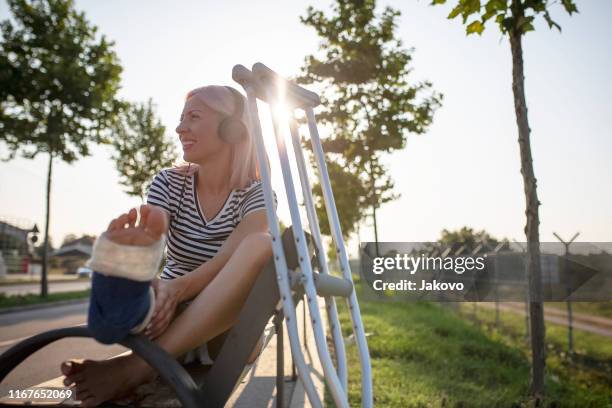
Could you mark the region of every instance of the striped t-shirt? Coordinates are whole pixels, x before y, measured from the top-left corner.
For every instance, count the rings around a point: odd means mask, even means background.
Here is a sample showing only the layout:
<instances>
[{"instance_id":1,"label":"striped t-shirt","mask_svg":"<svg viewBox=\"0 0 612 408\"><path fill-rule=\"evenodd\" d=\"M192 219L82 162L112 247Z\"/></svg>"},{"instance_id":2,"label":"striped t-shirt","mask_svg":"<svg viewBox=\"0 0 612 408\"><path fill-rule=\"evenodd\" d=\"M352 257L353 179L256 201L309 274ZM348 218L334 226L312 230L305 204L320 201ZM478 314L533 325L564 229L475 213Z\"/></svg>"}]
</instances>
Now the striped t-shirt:
<instances>
[{"instance_id":1,"label":"striped t-shirt","mask_svg":"<svg viewBox=\"0 0 612 408\"><path fill-rule=\"evenodd\" d=\"M147 197L147 203L164 208L169 214L171 220L167 236L166 261L160 279L172 279L190 272L214 256L236 226L250 212L265 208L263 185L262 181L254 181L246 188L232 190L221 209L211 220L206 220L200 207L196 192L195 175L187 175L181 204L181 191L183 187L184 176L173 169L164 169L156 175L149 187ZM278 204L275 191L274 193L275 208ZM178 212L180 204L180 215Z\"/></svg>"}]
</instances>

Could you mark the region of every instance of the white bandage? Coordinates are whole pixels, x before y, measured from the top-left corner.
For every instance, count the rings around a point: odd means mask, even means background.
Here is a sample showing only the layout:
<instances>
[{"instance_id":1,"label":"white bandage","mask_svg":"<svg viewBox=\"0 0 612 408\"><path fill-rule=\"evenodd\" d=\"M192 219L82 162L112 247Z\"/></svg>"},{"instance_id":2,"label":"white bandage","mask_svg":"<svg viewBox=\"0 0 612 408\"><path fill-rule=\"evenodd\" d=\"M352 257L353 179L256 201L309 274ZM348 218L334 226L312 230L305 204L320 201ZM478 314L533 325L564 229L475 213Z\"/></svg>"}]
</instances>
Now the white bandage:
<instances>
[{"instance_id":1,"label":"white bandage","mask_svg":"<svg viewBox=\"0 0 612 408\"><path fill-rule=\"evenodd\" d=\"M92 256L85 265L97 272L109 276L119 277L139 281L150 281L156 276L163 254L164 249L166 242L166 237L163 233L159 240L151 245L147 246L129 245L123 245L115 243L106 238L106 233L102 233L96 240L93 247Z\"/></svg>"}]
</instances>

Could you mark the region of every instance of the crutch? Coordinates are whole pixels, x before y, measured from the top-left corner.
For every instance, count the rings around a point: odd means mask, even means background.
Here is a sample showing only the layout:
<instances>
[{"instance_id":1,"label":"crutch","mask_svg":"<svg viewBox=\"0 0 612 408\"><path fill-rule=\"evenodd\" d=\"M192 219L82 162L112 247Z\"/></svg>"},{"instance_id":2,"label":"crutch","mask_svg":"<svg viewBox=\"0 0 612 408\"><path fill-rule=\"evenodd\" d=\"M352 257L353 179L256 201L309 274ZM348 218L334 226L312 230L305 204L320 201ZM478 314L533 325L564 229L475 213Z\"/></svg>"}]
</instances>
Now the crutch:
<instances>
[{"instance_id":1,"label":"crutch","mask_svg":"<svg viewBox=\"0 0 612 408\"><path fill-rule=\"evenodd\" d=\"M260 99L269 103L272 108L272 119L290 208L301 272L301 282L304 286L312 318L314 336L327 383L337 406L348 407L346 358L335 303L333 296L342 296L348 299L355 336L359 347L362 366L362 405L369 408L372 404L371 379L369 356L355 294L353 290L352 279L329 181L312 112L312 108L320 103L317 95L286 81L261 64L254 64L253 73L241 66L234 67L233 78L244 87L248 98L249 114L261 164L265 162L265 150L255 100ZM293 109L304 109L308 118L315 155L322 154L317 162L322 180L326 207L340 260L344 279L332 277L328 270L304 161L300 146L295 119L290 120L290 128L310 225L318 255L318 264L321 274L314 278L307 250L286 150L274 107L279 103L277 96L281 90L287 102ZM326 299L326 309L332 332L338 363L339 378L331 361L318 308L317 293L324 295ZM318 397L311 388L312 382L305 366L298 339L290 326L289 332L292 351L296 349L296 366L311 402L318 402ZM282 257L275 254L282 251L275 238L278 234L277 219L272 206L271 192L265 196L274 244L275 262ZM266 166L260 166L265 186L270 182ZM281 275L286 274L286 267L280 261L276 271ZM294 316L292 305L283 304L284 310L288 309L288 316ZM278 275L279 287L286 284L284 277ZM282 300L291 300L287 295ZM292 322L289 318L288 325Z\"/></svg>"}]
</instances>

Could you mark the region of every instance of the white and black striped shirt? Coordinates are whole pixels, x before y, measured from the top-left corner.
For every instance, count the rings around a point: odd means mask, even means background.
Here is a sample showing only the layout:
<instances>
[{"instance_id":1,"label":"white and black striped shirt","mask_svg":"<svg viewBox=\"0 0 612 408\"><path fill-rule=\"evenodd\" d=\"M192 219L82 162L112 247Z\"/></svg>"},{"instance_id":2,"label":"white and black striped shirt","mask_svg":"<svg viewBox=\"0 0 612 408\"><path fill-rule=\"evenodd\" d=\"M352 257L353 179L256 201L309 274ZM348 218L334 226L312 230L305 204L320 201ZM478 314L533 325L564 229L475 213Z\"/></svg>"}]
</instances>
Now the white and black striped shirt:
<instances>
[{"instance_id":1,"label":"white and black striped shirt","mask_svg":"<svg viewBox=\"0 0 612 408\"><path fill-rule=\"evenodd\" d=\"M194 175L184 176L173 169L165 169L157 174L149 187L147 197L147 203L158 206L166 210L170 215L171 220L167 236L166 261L160 279L172 279L190 272L214 256L221 246L241 220L250 212L265 208L263 185L262 181L254 181L246 188L232 190L221 210L210 220L206 220L201 210L196 192ZM181 204L181 191L185 179L185 185ZM275 191L274 193L275 208L278 204Z\"/></svg>"}]
</instances>

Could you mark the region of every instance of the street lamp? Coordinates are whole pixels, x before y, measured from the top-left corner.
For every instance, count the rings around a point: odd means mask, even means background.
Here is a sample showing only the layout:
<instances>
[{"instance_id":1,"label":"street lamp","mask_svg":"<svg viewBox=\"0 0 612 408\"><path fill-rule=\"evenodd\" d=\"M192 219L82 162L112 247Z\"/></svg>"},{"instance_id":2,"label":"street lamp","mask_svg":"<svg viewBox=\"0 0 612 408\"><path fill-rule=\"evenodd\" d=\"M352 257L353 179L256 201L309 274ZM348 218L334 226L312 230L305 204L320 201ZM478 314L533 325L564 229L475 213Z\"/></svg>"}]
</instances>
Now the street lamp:
<instances>
[{"instance_id":1,"label":"street lamp","mask_svg":"<svg viewBox=\"0 0 612 408\"><path fill-rule=\"evenodd\" d=\"M39 230L36 224L35 224L33 228L28 232L29 238L30 243L33 245L38 241L38 236Z\"/></svg>"}]
</instances>

